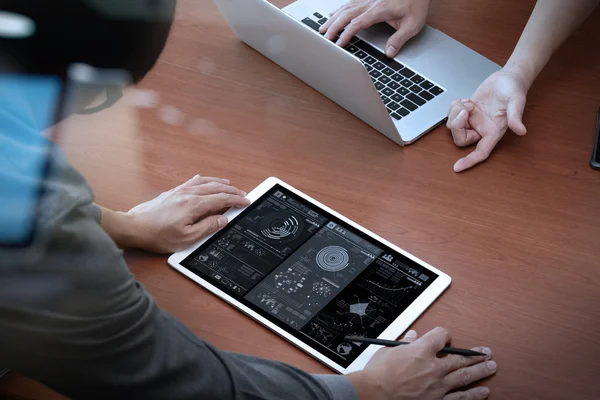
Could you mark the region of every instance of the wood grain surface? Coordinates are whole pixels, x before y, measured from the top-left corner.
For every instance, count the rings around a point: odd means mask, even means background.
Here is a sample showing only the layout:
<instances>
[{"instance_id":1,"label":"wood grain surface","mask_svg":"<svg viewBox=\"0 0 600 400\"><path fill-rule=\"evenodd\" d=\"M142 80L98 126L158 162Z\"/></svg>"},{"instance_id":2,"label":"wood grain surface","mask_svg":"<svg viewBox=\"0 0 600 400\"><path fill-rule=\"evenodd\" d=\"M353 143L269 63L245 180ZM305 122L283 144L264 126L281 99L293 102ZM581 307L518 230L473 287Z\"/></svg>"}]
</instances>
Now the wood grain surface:
<instances>
[{"instance_id":1,"label":"wood grain surface","mask_svg":"<svg viewBox=\"0 0 600 400\"><path fill-rule=\"evenodd\" d=\"M455 174L451 167L467 150L456 148L446 128L440 127L408 147L401 148L247 46L238 41L210 0L179 0L176 24L160 61L140 87L155 93L154 108L133 108L131 99L99 114L70 120L60 126L58 141L95 190L99 204L124 211L198 174L227 177L247 192L269 176L277 176L454 277L452 285L413 326L420 334L440 325L452 330L455 346L490 345L500 368L496 376L487 381L494 399L597 400L600 361L600 174L589 167L600 95L600 8L556 55L530 91L524 121L530 133L522 139L509 132L486 163L465 173ZM281 360L311 372L329 373L325 367L167 266L166 257L128 250L125 254L133 272L164 308L218 348ZM434 0L428 22L501 65L506 62L534 6L535 0ZM58 399L63 398L22 376L14 374L0 383L0 397L19 399ZM277 0L276 5L285 6L289 1Z\"/></svg>"}]
</instances>

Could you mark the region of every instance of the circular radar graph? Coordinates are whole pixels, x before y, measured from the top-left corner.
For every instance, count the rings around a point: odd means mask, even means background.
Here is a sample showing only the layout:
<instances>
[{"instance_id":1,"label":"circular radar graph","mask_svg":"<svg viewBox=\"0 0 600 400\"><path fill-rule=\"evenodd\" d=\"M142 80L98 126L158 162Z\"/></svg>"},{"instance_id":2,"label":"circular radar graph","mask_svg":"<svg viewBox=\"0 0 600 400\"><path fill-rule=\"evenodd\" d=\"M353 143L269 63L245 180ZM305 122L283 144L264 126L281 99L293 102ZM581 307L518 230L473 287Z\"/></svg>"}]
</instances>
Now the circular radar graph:
<instances>
[{"instance_id":1,"label":"circular radar graph","mask_svg":"<svg viewBox=\"0 0 600 400\"><path fill-rule=\"evenodd\" d=\"M320 250L317 255L316 258L317 265L324 270L330 272L337 272L342 270L346 268L349 264L350 258L346 249L342 247L338 246L329 246Z\"/></svg>"},{"instance_id":2,"label":"circular radar graph","mask_svg":"<svg viewBox=\"0 0 600 400\"><path fill-rule=\"evenodd\" d=\"M343 313L351 324L355 325L364 326L369 324L374 321L377 315L378 310L372 303L367 301L363 301L357 298L355 302L347 305L345 310Z\"/></svg>"},{"instance_id":3,"label":"circular radar graph","mask_svg":"<svg viewBox=\"0 0 600 400\"><path fill-rule=\"evenodd\" d=\"M290 213L283 211L276 211L265 216L262 220L260 226L261 234L268 239L280 242L286 242L294 240L302 230L302 223L297 217Z\"/></svg>"}]
</instances>

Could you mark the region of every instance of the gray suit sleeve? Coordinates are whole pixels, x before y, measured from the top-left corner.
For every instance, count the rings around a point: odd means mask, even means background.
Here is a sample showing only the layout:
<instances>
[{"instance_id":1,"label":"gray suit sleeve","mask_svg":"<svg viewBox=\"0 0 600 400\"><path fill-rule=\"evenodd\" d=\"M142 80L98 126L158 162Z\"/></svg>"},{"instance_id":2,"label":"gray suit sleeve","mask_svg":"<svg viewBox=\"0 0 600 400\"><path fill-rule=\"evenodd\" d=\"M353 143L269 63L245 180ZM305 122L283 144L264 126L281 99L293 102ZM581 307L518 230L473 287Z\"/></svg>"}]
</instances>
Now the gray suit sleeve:
<instances>
[{"instance_id":1,"label":"gray suit sleeve","mask_svg":"<svg viewBox=\"0 0 600 400\"><path fill-rule=\"evenodd\" d=\"M37 380L70 397L94 399L236 399L241 400L274 399L357 400L357 393L344 376L314 376L282 363L221 351L203 341L176 319L159 308L141 284L135 280L124 261L121 252L100 227L93 214L92 197L83 180L74 170L67 170L60 174L62 181L49 182L37 238L33 246L26 249L0 249L0 258L4 264L0 272L0 362Z\"/></svg>"}]
</instances>

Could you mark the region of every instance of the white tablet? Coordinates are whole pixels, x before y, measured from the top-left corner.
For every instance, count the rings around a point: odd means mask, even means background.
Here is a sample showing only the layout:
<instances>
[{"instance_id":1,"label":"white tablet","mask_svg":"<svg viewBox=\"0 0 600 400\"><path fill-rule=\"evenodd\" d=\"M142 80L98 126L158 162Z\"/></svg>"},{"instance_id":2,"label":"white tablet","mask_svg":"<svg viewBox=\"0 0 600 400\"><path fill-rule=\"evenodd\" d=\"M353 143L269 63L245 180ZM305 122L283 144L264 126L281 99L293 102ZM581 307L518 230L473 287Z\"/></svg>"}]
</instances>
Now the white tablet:
<instances>
[{"instance_id":1,"label":"white tablet","mask_svg":"<svg viewBox=\"0 0 600 400\"><path fill-rule=\"evenodd\" d=\"M232 209L227 212L230 222L224 229L184 251L173 254L168 260L171 266L336 371L346 373L362 369L379 346L372 346L345 341L345 337L350 335L393 340L402 334L413 322L451 283L450 277L276 178L269 178L247 195L253 204L244 209Z\"/></svg>"}]
</instances>

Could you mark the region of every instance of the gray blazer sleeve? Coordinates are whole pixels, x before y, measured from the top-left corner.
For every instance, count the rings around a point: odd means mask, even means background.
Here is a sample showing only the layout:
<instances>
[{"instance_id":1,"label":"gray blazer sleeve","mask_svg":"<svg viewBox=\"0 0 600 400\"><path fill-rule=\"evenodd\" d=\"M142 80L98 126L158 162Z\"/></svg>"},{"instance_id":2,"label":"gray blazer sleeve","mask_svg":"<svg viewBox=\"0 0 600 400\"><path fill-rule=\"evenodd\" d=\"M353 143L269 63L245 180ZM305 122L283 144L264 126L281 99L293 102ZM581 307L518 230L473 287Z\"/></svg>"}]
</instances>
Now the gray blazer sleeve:
<instances>
[{"instance_id":1,"label":"gray blazer sleeve","mask_svg":"<svg viewBox=\"0 0 600 400\"><path fill-rule=\"evenodd\" d=\"M27 249L0 249L0 363L25 374L70 397L94 399L227 399L250 400L340 399L357 400L357 393L344 376L313 376L288 365L245 355L224 352L203 341L176 319L159 308L141 284L136 281L128 269L121 252L100 227L92 205L92 195L83 178L68 165L58 169L48 181L35 243Z\"/></svg>"}]
</instances>

